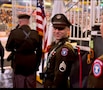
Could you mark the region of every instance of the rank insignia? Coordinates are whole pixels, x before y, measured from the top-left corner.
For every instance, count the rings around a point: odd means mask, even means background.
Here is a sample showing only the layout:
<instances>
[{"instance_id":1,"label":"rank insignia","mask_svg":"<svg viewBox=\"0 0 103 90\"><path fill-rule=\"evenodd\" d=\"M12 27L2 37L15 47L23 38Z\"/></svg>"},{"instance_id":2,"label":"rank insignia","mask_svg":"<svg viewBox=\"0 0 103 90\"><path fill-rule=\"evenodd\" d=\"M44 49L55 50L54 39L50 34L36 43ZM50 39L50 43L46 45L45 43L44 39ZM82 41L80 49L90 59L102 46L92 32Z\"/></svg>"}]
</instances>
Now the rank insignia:
<instances>
[{"instance_id":1,"label":"rank insignia","mask_svg":"<svg viewBox=\"0 0 103 90\"><path fill-rule=\"evenodd\" d=\"M99 77L102 73L102 69L103 65L102 61L101 61L97 59L96 59L93 64L92 68L93 74L95 77Z\"/></svg>"},{"instance_id":2,"label":"rank insignia","mask_svg":"<svg viewBox=\"0 0 103 90\"><path fill-rule=\"evenodd\" d=\"M63 60L61 64L60 62L59 69L62 73L63 72L66 70L66 65L64 61Z\"/></svg>"},{"instance_id":3,"label":"rank insignia","mask_svg":"<svg viewBox=\"0 0 103 90\"><path fill-rule=\"evenodd\" d=\"M62 48L61 53L62 56L66 56L68 53L68 49L66 48Z\"/></svg>"}]
</instances>

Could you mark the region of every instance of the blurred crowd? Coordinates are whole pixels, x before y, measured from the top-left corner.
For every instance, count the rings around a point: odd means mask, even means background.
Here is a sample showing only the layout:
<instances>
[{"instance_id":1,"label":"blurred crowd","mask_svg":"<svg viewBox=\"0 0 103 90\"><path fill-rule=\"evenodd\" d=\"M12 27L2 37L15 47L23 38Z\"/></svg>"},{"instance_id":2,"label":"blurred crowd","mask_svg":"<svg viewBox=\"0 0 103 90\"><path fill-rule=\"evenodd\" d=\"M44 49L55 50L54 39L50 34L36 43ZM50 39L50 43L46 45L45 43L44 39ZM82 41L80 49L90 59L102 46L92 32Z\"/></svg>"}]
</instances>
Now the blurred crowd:
<instances>
[{"instance_id":1,"label":"blurred crowd","mask_svg":"<svg viewBox=\"0 0 103 90\"><path fill-rule=\"evenodd\" d=\"M11 29L12 21L12 11L9 9L5 9L1 8L0 11L0 31L3 31Z\"/></svg>"}]
</instances>

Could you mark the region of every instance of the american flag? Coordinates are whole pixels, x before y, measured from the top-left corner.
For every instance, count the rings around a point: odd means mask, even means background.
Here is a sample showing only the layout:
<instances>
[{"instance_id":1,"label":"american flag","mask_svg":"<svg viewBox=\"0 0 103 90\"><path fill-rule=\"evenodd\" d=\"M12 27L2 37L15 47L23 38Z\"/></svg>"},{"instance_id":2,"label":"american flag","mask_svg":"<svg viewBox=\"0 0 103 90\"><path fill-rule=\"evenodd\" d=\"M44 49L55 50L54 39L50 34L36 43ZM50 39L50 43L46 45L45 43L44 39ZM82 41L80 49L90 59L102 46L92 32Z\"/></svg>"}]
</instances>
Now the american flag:
<instances>
[{"instance_id":1,"label":"american flag","mask_svg":"<svg viewBox=\"0 0 103 90\"><path fill-rule=\"evenodd\" d=\"M43 35L43 46L42 47L43 51L45 51L47 46L47 36L48 38L46 27L46 17L44 9L44 1L42 0L37 0L37 4L36 15L36 31L37 29L39 33L42 37Z\"/></svg>"}]
</instances>

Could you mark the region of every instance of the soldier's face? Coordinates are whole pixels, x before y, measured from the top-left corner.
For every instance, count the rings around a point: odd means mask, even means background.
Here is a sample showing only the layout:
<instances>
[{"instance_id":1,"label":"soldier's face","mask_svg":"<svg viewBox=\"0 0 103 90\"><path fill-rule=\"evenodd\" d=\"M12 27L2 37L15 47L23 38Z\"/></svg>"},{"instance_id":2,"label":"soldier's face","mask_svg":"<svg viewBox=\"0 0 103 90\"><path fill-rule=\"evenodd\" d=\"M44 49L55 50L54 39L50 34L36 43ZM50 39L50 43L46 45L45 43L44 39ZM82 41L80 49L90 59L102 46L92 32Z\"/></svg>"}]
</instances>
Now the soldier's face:
<instances>
[{"instance_id":1,"label":"soldier's face","mask_svg":"<svg viewBox=\"0 0 103 90\"><path fill-rule=\"evenodd\" d=\"M59 40L68 36L69 29L70 28L66 27L62 29L61 28L57 28L53 27L53 35L56 40Z\"/></svg>"}]
</instances>

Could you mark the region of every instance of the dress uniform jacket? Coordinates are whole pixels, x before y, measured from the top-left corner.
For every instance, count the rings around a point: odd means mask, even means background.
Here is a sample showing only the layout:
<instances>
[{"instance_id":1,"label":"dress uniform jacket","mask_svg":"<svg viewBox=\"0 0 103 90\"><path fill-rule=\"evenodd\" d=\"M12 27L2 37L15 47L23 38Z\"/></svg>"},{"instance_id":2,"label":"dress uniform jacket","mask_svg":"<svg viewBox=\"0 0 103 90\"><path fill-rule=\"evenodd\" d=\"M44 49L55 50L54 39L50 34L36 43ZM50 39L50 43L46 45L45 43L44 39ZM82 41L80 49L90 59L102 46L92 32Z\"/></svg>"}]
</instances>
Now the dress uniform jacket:
<instances>
[{"instance_id":1,"label":"dress uniform jacket","mask_svg":"<svg viewBox=\"0 0 103 90\"><path fill-rule=\"evenodd\" d=\"M29 26L28 25L24 25L19 28L12 30L11 31L8 39L6 45L6 50L9 51L15 51L15 56L13 65L14 73L17 74L21 74L26 76L32 74L37 71L40 63L42 52L42 41L41 36L39 36L38 32L35 30L31 30ZM24 34L25 31L27 35Z\"/></svg>"},{"instance_id":2,"label":"dress uniform jacket","mask_svg":"<svg viewBox=\"0 0 103 90\"><path fill-rule=\"evenodd\" d=\"M100 57L95 60L94 61L91 68L88 78L88 81L87 88L103 88L103 55L100 56Z\"/></svg>"},{"instance_id":3,"label":"dress uniform jacket","mask_svg":"<svg viewBox=\"0 0 103 90\"><path fill-rule=\"evenodd\" d=\"M70 74L71 69L72 65L75 60L75 55L74 50L70 43L68 42L68 38L64 38L60 40L61 41L56 44L55 41L51 46L50 53L49 51L48 57L51 53L51 58L50 56L47 62L47 67L46 71L44 84L44 88L68 88L68 77ZM53 50L56 46L57 47L56 50L53 51ZM59 44L60 43L62 44Z\"/></svg>"}]
</instances>

